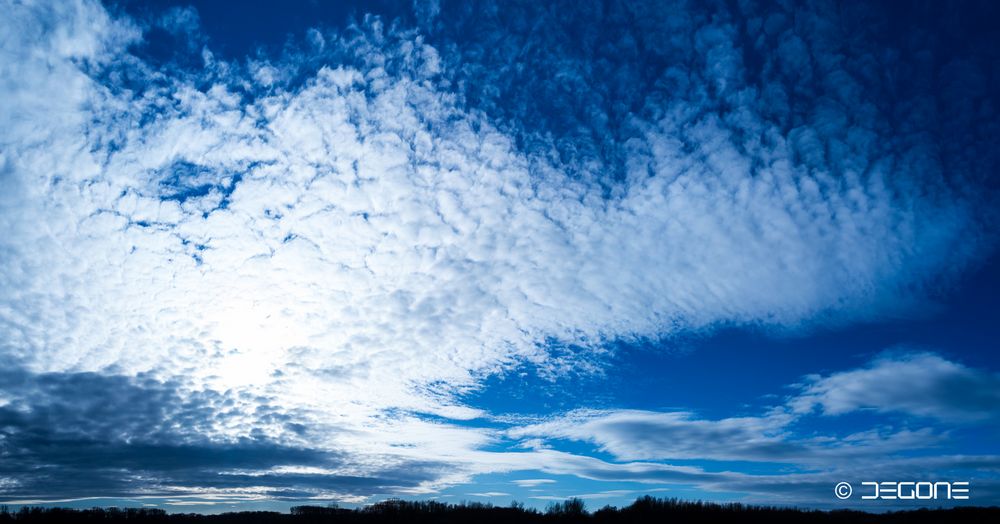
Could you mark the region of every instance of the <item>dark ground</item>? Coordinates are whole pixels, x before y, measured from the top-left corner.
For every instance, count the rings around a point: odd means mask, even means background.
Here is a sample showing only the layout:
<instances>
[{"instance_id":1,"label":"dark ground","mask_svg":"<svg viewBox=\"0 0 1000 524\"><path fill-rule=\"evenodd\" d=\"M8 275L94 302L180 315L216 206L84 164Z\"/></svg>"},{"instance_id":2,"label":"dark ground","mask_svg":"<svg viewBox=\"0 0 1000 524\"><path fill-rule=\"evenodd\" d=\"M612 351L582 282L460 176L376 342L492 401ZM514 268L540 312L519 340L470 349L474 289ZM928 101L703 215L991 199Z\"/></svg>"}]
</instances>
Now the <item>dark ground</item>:
<instances>
[{"instance_id":1,"label":"dark ground","mask_svg":"<svg viewBox=\"0 0 1000 524\"><path fill-rule=\"evenodd\" d=\"M0 524L15 523L167 523L171 524L300 523L348 523L355 524L406 523L467 523L484 524L513 522L534 524L671 523L716 523L720 522L761 523L949 523L957 522L1000 523L1000 507L966 507L947 509L924 509L876 514L856 511L842 510L828 512L736 504L718 504L643 497L631 505L623 508L607 507L588 513L582 501L575 499L552 505L544 513L515 504L510 507L496 507L484 504L449 505L436 502L415 502L391 500L355 510L332 507L303 506L295 507L287 514L272 512L246 512L211 515L189 514L170 514L158 509L141 509L97 508L85 510L27 507L14 511L0 506Z\"/></svg>"}]
</instances>

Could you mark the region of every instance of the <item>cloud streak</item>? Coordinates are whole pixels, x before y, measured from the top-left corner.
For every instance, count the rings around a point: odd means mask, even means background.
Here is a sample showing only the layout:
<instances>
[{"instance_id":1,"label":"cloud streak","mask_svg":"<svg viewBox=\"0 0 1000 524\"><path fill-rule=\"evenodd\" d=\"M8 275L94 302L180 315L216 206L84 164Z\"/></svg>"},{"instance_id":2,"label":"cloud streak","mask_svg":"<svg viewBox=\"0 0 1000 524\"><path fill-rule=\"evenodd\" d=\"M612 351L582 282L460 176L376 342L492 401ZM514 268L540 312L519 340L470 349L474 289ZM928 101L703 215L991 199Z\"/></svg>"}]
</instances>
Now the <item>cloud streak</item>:
<instances>
[{"instance_id":1,"label":"cloud streak","mask_svg":"<svg viewBox=\"0 0 1000 524\"><path fill-rule=\"evenodd\" d=\"M885 458L935 446L946 438L931 423L920 429L893 430L891 425L854 433L801 436L797 425L806 417L821 415L831 417L872 410L899 413L920 419L950 423L990 424L996 417L994 397L1000 393L1000 384L993 373L964 366L931 353L888 353L875 359L863 368L835 373L825 377L812 374L784 404L767 408L762 415L710 420L686 411L665 412L633 410L579 410L547 420L511 428L506 434L515 439L563 439L590 442L619 461L700 459L775 462L824 467L834 464L867 463L878 456Z\"/></svg>"},{"instance_id":2,"label":"cloud streak","mask_svg":"<svg viewBox=\"0 0 1000 524\"><path fill-rule=\"evenodd\" d=\"M818 409L827 415L836 415L864 409L882 412L899 412L951 422L970 422L996 419L996 407L1000 401L1000 376L994 373L970 368L930 353L910 353L895 359L890 355L877 359L866 368L831 374L825 377L816 375L808 377L802 391L789 405L797 412L807 412Z\"/></svg>"}]
</instances>

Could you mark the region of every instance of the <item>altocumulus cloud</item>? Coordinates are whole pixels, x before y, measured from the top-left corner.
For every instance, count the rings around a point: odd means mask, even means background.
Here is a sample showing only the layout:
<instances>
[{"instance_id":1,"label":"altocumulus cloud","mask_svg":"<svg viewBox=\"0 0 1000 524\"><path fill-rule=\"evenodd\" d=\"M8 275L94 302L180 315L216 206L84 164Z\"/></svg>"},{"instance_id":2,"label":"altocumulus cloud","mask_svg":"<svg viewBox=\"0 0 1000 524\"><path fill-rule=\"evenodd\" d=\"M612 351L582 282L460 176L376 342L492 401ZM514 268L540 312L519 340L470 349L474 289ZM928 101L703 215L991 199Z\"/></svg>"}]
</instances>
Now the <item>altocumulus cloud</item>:
<instances>
[{"instance_id":1,"label":"altocumulus cloud","mask_svg":"<svg viewBox=\"0 0 1000 524\"><path fill-rule=\"evenodd\" d=\"M310 494L422 493L482 472L531 468L602 478L735 482L743 477L643 462L617 466L546 449L506 454L481 451L504 436L493 430L452 423L487 415L459 399L487 376L530 363L555 380L569 368L599 371L605 342L748 324L783 330L889 314L918 302L939 279L953 277L989 246L983 223L990 219L992 196L978 188L997 161L988 138L996 125L988 110L996 92L987 56L939 63L909 43L877 40L877 25L845 33L856 15L819 4L798 15L747 4L742 10L612 6L610 13L573 11L585 21L605 16L620 26L586 34L578 49L559 23L563 9L421 10L413 29L369 16L343 30L316 29L282 54L226 62L206 46L183 46L171 60L142 59L144 32L156 24L187 42L203 42L193 11L173 11L154 22L132 20L89 1L8 5L0 16L0 181L0 289L0 358L8 368L46 383L102 381L158 404L134 415L187 417L183 428L77 422L74 434L56 435L49 412L68 416L70 398L26 393L18 380L0 386L0 408L13 429L0 442L17 453L19 467L68 461L45 451L54 438L72 438L82 446L135 445L227 450L222 459L185 470L121 455L114 471L147 471L127 485L149 490L294 489ZM672 424L704 436L752 431L773 419L696 424L685 414L628 414L635 424ZM0 488L36 493L45 480L11 470ZM809 390L824 411L839 409L819 380ZM747 453L766 454L776 436L764 431ZM108 492L126 492L124 478L107 478ZM571 354L550 350L550 340L581 349ZM926 83L941 80L948 95L938 99ZM473 42L456 40L471 27L481 28Z\"/></svg>"}]
</instances>

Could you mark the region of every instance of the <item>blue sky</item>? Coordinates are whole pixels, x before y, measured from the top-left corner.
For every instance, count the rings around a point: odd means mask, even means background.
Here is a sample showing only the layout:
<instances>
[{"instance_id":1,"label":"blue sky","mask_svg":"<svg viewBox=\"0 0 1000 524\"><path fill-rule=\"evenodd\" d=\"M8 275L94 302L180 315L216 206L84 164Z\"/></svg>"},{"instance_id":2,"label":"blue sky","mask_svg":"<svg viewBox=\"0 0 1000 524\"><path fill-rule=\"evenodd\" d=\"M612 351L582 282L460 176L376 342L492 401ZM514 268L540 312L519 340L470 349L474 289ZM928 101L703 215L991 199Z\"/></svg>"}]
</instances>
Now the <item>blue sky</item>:
<instances>
[{"instance_id":1,"label":"blue sky","mask_svg":"<svg viewBox=\"0 0 1000 524\"><path fill-rule=\"evenodd\" d=\"M79 1L14 3L0 19L0 309L0 504L147 505L208 512L330 503L357 505L392 497L535 505L578 495L593 509L644 495L831 508L893 509L923 502L838 500L832 488L840 481L970 481L973 505L1000 504L1000 357L997 352L996 184L1000 53L995 7L987 3L924 6L822 2L618 3L307 2L286 4Z\"/></svg>"}]
</instances>

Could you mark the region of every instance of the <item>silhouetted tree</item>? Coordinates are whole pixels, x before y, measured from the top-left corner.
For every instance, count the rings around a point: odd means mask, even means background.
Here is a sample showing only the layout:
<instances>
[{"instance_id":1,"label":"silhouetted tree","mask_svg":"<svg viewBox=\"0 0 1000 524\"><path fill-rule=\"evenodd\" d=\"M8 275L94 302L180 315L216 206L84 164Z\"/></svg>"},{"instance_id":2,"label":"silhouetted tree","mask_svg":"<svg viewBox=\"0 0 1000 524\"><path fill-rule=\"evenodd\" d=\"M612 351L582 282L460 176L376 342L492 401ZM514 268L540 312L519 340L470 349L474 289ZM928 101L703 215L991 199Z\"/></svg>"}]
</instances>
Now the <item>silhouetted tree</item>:
<instances>
[{"instance_id":1,"label":"silhouetted tree","mask_svg":"<svg viewBox=\"0 0 1000 524\"><path fill-rule=\"evenodd\" d=\"M581 499L573 497L561 503L557 502L549 505L547 509L547 514L558 516L565 516L572 517L586 515L585 503Z\"/></svg>"},{"instance_id":2,"label":"silhouetted tree","mask_svg":"<svg viewBox=\"0 0 1000 524\"><path fill-rule=\"evenodd\" d=\"M169 514L158 508L97 508L82 510L59 508L20 507L16 512L0 505L0 524L47 524L52 523L79 524L135 524L152 523L175 524L498 524L631 524L671 522L685 524L737 522L741 524L765 523L872 524L987 522L1000 522L1000 508L964 507L948 509L924 509L876 514L850 510L824 511L747 505L736 503L722 504L655 498L646 496L623 508L605 506L591 514L587 513L584 502L576 498L551 504L545 514L516 502L505 508L476 502L452 505L434 501L410 501L391 499L357 509L347 509L330 506L296 506L287 514L265 511L226 513L214 515L184 514Z\"/></svg>"}]
</instances>

